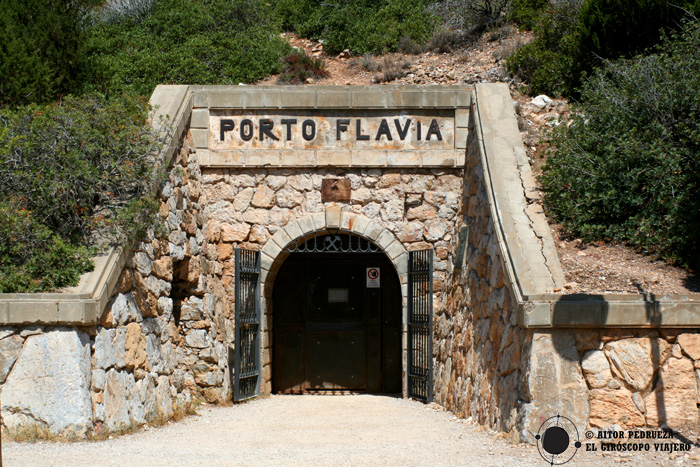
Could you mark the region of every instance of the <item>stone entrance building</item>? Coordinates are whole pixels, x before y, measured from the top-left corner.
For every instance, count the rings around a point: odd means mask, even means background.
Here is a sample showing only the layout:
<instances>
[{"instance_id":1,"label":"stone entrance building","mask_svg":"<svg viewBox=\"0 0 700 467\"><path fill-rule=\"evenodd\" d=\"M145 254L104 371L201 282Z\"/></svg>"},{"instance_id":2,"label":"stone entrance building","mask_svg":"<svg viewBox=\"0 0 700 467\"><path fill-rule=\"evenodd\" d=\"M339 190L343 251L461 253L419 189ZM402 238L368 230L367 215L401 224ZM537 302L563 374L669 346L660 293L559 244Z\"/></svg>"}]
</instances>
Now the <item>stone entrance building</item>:
<instances>
[{"instance_id":1,"label":"stone entrance building","mask_svg":"<svg viewBox=\"0 0 700 467\"><path fill-rule=\"evenodd\" d=\"M467 86L285 87L159 86L151 99L168 144L162 155L170 177L159 192L164 229L151 230L149 238L127 251L110 251L74 289L54 294L0 295L0 393L4 426L13 429L35 423L55 432L85 433L100 424L111 430L170 416L200 398L215 403L264 393L339 392L401 393L406 397L435 401L448 409L531 442L545 419L561 413L582 431L587 427L687 426L698 422L695 362L700 356L698 297L572 296L553 294L565 281L520 137L508 89L502 85Z\"/></svg>"}]
</instances>

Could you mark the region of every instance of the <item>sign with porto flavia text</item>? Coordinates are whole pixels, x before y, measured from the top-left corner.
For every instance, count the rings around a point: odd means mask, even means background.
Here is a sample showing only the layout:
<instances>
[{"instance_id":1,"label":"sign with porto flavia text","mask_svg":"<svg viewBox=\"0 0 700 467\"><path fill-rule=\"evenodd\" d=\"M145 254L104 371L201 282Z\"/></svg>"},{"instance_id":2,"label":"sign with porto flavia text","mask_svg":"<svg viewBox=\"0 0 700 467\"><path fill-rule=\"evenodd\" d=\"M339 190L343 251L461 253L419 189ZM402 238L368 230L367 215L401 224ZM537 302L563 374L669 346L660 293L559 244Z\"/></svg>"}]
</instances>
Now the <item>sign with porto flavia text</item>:
<instances>
[{"instance_id":1,"label":"sign with porto flavia text","mask_svg":"<svg viewBox=\"0 0 700 467\"><path fill-rule=\"evenodd\" d=\"M209 136L211 150L258 149L344 149L363 150L392 149L396 150L419 149L454 149L454 113L444 112L351 110L342 111L278 111L224 110L211 114Z\"/></svg>"}]
</instances>

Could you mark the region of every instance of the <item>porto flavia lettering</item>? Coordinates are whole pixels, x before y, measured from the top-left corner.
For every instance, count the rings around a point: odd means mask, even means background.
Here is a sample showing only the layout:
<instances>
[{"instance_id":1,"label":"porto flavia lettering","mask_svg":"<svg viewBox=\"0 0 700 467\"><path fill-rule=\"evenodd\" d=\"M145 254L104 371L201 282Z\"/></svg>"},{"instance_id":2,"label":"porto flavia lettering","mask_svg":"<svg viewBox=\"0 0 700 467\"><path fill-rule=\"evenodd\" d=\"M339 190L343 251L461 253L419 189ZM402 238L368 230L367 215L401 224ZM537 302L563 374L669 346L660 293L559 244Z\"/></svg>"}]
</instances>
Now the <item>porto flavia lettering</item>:
<instances>
[{"instance_id":1,"label":"porto flavia lettering","mask_svg":"<svg viewBox=\"0 0 700 467\"><path fill-rule=\"evenodd\" d=\"M368 133L366 122L359 118L355 119L354 123L348 118L340 118L335 120L335 139L339 141L348 139L358 141L393 141L397 139L403 141L408 137L409 130L413 129L416 141L442 141L443 137L437 119L433 118L428 125L417 119L408 118L402 123L399 118L392 119L382 118L376 132ZM295 134L294 130L299 125L302 138L306 141L313 141L317 135L317 123L312 119L299 120L294 118L282 118L277 125L271 118L260 118L255 122L248 118L243 118L237 126L233 119L221 119L220 124L220 141L224 141L227 133L231 132L233 139L239 138L243 141L249 141L256 137L260 141L270 140L277 141L283 140L288 141L292 140Z\"/></svg>"}]
</instances>

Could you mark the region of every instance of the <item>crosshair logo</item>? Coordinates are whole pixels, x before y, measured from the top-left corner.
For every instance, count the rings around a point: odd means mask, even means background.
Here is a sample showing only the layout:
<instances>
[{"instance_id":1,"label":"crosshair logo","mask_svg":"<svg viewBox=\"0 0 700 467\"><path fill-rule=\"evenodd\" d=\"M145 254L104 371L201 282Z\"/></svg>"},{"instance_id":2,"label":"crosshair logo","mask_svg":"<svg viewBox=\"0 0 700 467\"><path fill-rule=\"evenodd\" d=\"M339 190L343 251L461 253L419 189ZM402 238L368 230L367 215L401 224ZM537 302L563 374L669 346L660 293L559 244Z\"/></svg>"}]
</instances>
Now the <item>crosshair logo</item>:
<instances>
[{"instance_id":1,"label":"crosshair logo","mask_svg":"<svg viewBox=\"0 0 700 467\"><path fill-rule=\"evenodd\" d=\"M570 419L558 414L549 418L541 425L536 436L538 450L543 459L551 465L561 465L570 461L575 455L577 451L582 445L579 438L578 430Z\"/></svg>"}]
</instances>

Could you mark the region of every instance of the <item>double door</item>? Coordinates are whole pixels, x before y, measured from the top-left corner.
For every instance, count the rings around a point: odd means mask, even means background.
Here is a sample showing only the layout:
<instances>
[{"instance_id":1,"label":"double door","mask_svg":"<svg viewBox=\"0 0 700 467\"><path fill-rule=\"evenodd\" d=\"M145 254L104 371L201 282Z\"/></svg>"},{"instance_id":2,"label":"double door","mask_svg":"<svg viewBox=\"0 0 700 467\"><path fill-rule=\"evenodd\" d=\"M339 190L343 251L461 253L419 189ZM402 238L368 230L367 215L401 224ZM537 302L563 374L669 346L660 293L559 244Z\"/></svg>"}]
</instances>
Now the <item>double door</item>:
<instances>
[{"instance_id":1,"label":"double door","mask_svg":"<svg viewBox=\"0 0 700 467\"><path fill-rule=\"evenodd\" d=\"M282 266L275 280L273 295L273 386L274 392L293 393L332 391L380 392L393 393L401 391L401 300L399 282L392 266L383 254L309 254L297 253L291 255ZM379 270L379 280L368 280L368 269Z\"/></svg>"}]
</instances>

